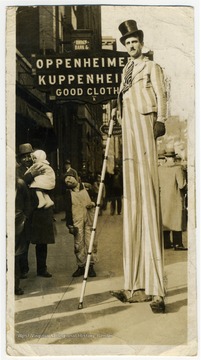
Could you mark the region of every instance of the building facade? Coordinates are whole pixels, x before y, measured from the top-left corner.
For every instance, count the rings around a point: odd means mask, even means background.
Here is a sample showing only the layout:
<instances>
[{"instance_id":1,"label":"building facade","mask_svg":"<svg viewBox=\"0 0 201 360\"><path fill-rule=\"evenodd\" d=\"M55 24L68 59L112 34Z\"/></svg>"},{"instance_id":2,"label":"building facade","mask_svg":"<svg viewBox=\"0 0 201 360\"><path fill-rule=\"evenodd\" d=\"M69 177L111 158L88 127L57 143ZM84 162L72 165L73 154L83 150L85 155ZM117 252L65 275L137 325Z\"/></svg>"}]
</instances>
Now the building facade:
<instances>
[{"instance_id":1,"label":"building facade","mask_svg":"<svg viewBox=\"0 0 201 360\"><path fill-rule=\"evenodd\" d=\"M48 91L44 92L37 89L32 71L33 54L40 54L46 56L57 54L64 54L70 51L88 50L101 51L101 6L80 6L21 6L17 8L16 13L16 109L16 153L20 143L30 142L34 148L41 148L47 152L49 160L57 175L57 185L55 191L55 199L56 211L62 210L63 206L63 180L62 175L64 170L63 166L66 159L70 159L73 167L85 178L93 176L101 169L103 156L102 137L100 130L102 122L103 109L101 104L80 103L75 101L66 101L51 100Z\"/></svg>"}]
</instances>

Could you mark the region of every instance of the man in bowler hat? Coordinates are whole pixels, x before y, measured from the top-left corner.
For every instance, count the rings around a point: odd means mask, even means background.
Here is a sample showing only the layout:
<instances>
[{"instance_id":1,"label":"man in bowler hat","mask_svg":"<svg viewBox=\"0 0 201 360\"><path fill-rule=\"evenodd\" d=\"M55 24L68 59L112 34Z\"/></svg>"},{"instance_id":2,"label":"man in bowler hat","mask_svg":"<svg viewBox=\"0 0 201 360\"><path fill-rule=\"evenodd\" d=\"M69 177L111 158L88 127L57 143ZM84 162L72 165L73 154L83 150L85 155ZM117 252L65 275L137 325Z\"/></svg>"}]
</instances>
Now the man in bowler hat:
<instances>
[{"instance_id":1,"label":"man in bowler hat","mask_svg":"<svg viewBox=\"0 0 201 360\"><path fill-rule=\"evenodd\" d=\"M19 149L17 155L17 161L16 174L17 178L19 178L23 179L26 184L27 185L32 182L33 178L38 175L39 175L39 171L37 170L33 172L35 173L30 173L26 175L25 174L32 164L32 161L31 154L33 151L32 145L29 143L26 143L19 145ZM19 263L20 263L21 278L23 279L27 278L27 275L29 271L28 256L28 252L30 241L30 230L29 221L27 220L24 228L23 235L25 239L26 248L24 252L20 257Z\"/></svg>"},{"instance_id":2,"label":"man in bowler hat","mask_svg":"<svg viewBox=\"0 0 201 360\"><path fill-rule=\"evenodd\" d=\"M130 303L151 301L150 305L153 313L165 312L164 296L165 292L163 278L163 264L162 225L160 213L158 170L158 163L156 143L156 138L165 134L166 107L166 93L162 69L159 65L142 55L144 33L138 29L136 20L128 20L120 24L119 29L122 35L120 41L125 47L130 57L124 68L117 102L112 111L112 118L116 121L118 109L122 119L123 147L123 181L124 203L123 226L123 255L124 277L124 290L112 291L112 295L121 301Z\"/></svg>"},{"instance_id":3,"label":"man in bowler hat","mask_svg":"<svg viewBox=\"0 0 201 360\"><path fill-rule=\"evenodd\" d=\"M47 258L47 244L55 242L53 226L53 214L52 207L47 209L43 208L39 209L37 208L38 204L38 200L36 195L33 189L29 188L30 197L31 203L31 210L30 215L28 219L25 224L24 231L24 235L26 238L26 250L21 257L20 262L21 278L26 278L29 270L28 257L28 251L30 242L36 245L35 252L36 250L37 274L38 276L47 277L53 277L47 270L46 260ZM32 169L30 172L26 173L33 163L32 161L31 154L33 151L31 144L27 143L19 145L19 151L17 157L17 161L19 165L16 170L16 177L23 179L27 186L39 175L42 175L45 171L42 164L38 164L38 166Z\"/></svg>"}]
</instances>

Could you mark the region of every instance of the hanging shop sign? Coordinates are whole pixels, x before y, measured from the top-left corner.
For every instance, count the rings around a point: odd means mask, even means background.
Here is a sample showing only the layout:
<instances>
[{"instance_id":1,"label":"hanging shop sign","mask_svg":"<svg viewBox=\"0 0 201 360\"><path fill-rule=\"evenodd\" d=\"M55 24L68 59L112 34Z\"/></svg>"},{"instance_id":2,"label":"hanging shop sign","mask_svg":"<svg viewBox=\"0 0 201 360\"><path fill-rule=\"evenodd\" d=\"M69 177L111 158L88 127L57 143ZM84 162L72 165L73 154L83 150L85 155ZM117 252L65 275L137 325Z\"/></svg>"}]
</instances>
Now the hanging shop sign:
<instances>
[{"instance_id":1,"label":"hanging shop sign","mask_svg":"<svg viewBox=\"0 0 201 360\"><path fill-rule=\"evenodd\" d=\"M121 136L122 134L122 128L120 124L114 124L112 134L114 136ZM103 124L100 128L101 133L107 135L108 135L109 131L109 125L104 124L104 126Z\"/></svg>"},{"instance_id":2,"label":"hanging shop sign","mask_svg":"<svg viewBox=\"0 0 201 360\"><path fill-rule=\"evenodd\" d=\"M96 103L104 102L117 97L122 74L122 70L128 60L128 54L124 52L120 52L109 50L104 50L98 53L93 53L90 51L83 51L79 50L63 54L46 56L36 55L32 55L33 65L32 73L35 78L35 86L42 91L47 91L49 94L49 100L55 100L70 101L74 100L83 102Z\"/></svg>"},{"instance_id":3,"label":"hanging shop sign","mask_svg":"<svg viewBox=\"0 0 201 360\"><path fill-rule=\"evenodd\" d=\"M89 50L90 48L90 41L86 39L79 39L81 40L75 39L77 40L73 41L73 44L74 50Z\"/></svg>"}]
</instances>

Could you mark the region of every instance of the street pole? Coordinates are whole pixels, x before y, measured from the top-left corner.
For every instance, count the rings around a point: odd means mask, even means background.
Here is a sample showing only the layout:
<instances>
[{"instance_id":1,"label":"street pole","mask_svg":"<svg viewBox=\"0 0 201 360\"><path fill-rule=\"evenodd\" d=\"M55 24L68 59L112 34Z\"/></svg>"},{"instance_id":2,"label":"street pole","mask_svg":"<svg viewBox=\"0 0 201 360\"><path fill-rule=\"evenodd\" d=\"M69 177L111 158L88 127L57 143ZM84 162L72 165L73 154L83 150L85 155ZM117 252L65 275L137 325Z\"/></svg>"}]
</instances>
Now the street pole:
<instances>
[{"instance_id":1,"label":"street pole","mask_svg":"<svg viewBox=\"0 0 201 360\"><path fill-rule=\"evenodd\" d=\"M90 241L85 269L82 286L80 299L78 307L78 309L83 309L83 301L86 285L88 274L93 246L94 240L95 239L97 223L100 206L102 195L106 170L107 161L108 157L109 149L110 142L113 130L114 121L112 118L110 121L107 139L104 158L103 163L101 175L101 179L98 194L93 223Z\"/></svg>"}]
</instances>

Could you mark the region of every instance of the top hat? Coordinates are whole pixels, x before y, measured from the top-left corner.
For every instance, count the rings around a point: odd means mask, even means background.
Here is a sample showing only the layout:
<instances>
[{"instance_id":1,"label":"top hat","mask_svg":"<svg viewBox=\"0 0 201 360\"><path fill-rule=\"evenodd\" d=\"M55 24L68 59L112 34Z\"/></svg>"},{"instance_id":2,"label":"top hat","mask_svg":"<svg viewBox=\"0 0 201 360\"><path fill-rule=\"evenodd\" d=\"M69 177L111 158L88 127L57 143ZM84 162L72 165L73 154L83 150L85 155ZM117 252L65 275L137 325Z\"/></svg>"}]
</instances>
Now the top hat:
<instances>
[{"instance_id":1,"label":"top hat","mask_svg":"<svg viewBox=\"0 0 201 360\"><path fill-rule=\"evenodd\" d=\"M142 30L140 30L137 28L137 24L135 20L127 20L119 25L119 30L122 34L122 37L120 39L121 43L124 45L127 38L131 36L140 36L140 37L143 42L143 35L144 35Z\"/></svg>"},{"instance_id":2,"label":"top hat","mask_svg":"<svg viewBox=\"0 0 201 360\"><path fill-rule=\"evenodd\" d=\"M33 149L30 143L27 143L19 145L19 151L18 155L22 155L32 153L33 151Z\"/></svg>"}]
</instances>

